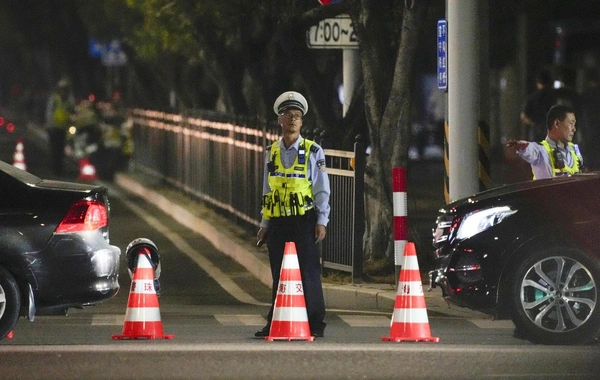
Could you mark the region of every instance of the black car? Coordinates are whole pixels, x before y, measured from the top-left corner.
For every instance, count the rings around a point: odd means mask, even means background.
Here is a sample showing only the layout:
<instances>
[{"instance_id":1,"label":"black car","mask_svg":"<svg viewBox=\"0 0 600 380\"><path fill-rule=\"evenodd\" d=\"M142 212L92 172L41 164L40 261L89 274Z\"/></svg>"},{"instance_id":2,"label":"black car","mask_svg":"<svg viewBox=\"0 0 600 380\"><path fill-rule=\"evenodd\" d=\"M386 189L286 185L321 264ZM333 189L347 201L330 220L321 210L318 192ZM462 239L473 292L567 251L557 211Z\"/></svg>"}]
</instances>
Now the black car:
<instances>
[{"instance_id":1,"label":"black car","mask_svg":"<svg viewBox=\"0 0 600 380\"><path fill-rule=\"evenodd\" d=\"M13 328L20 316L27 316L32 322L36 315L47 315L66 314L68 308L97 304L114 296L119 290L118 278L120 249L109 244L109 205L106 188L96 185L44 180L0 160L0 339L4 338Z\"/></svg>"},{"instance_id":2,"label":"black car","mask_svg":"<svg viewBox=\"0 0 600 380\"><path fill-rule=\"evenodd\" d=\"M600 336L600 301L598 290L600 283L600 175L596 172L577 175L517 183L486 191L451 203L442 208L436 222L433 239L436 269L429 273L432 286L440 286L445 297L455 304L493 315L497 319L512 319L516 327L516 334L534 343L551 344L585 344Z\"/></svg>"}]
</instances>

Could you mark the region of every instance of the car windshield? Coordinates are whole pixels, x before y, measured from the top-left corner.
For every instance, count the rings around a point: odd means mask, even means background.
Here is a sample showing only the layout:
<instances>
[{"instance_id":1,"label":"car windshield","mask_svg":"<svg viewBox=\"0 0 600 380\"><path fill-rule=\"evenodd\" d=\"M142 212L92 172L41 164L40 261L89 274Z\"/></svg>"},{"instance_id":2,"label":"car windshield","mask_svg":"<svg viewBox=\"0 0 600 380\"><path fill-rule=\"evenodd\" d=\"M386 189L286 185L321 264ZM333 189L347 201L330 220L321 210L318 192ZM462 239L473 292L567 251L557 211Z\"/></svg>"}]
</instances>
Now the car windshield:
<instances>
[{"instance_id":1,"label":"car windshield","mask_svg":"<svg viewBox=\"0 0 600 380\"><path fill-rule=\"evenodd\" d=\"M30 185L34 185L40 183L42 179L26 171L24 171L15 167L14 166L3 161L0 161L0 170L10 176L22 182Z\"/></svg>"}]
</instances>

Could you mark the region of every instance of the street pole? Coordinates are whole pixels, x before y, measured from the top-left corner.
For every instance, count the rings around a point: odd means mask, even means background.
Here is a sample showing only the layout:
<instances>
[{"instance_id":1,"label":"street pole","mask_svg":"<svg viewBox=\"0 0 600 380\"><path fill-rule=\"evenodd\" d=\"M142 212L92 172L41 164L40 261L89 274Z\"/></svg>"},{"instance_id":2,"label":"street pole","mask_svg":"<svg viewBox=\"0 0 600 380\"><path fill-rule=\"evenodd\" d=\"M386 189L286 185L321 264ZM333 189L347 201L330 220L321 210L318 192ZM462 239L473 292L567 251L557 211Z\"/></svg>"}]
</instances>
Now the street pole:
<instances>
[{"instance_id":1,"label":"street pole","mask_svg":"<svg viewBox=\"0 0 600 380\"><path fill-rule=\"evenodd\" d=\"M479 48L478 31L478 0L448 0L448 125L449 195L450 201L469 196L479 191L478 170L478 146L477 141L478 131L479 109L478 97L479 93L479 65L478 54Z\"/></svg>"}]
</instances>

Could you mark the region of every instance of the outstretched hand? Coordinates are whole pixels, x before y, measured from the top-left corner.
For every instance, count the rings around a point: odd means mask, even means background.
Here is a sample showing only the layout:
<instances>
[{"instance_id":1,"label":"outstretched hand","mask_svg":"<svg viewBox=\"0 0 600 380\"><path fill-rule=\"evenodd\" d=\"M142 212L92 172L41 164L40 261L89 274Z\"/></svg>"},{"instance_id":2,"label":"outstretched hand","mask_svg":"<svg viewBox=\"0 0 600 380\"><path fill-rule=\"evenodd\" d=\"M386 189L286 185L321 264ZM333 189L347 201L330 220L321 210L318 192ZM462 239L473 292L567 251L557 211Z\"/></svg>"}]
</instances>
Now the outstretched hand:
<instances>
[{"instance_id":1,"label":"outstretched hand","mask_svg":"<svg viewBox=\"0 0 600 380\"><path fill-rule=\"evenodd\" d=\"M519 150L524 150L529 144L529 142L522 140L511 139L506 142L505 146L511 148L516 148Z\"/></svg>"}]
</instances>

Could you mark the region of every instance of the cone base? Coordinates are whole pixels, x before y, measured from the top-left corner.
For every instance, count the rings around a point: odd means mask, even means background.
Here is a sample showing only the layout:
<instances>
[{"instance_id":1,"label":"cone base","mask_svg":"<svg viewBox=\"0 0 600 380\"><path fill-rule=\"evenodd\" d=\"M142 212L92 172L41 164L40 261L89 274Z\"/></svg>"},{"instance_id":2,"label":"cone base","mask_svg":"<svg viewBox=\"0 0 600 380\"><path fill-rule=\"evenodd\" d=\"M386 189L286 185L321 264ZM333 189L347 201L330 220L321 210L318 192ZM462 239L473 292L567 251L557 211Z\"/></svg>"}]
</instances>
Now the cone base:
<instances>
[{"instance_id":1,"label":"cone base","mask_svg":"<svg viewBox=\"0 0 600 380\"><path fill-rule=\"evenodd\" d=\"M164 333L161 321L155 322L136 322L126 321L121 334L112 336L113 340L122 339L173 339L173 335Z\"/></svg>"},{"instance_id":2,"label":"cone base","mask_svg":"<svg viewBox=\"0 0 600 380\"><path fill-rule=\"evenodd\" d=\"M299 340L300 341L314 341L316 337L311 336L307 337L276 337L269 336L265 337L266 342L267 341L274 341L278 340L293 341Z\"/></svg>"},{"instance_id":3,"label":"cone base","mask_svg":"<svg viewBox=\"0 0 600 380\"><path fill-rule=\"evenodd\" d=\"M170 334L172 335L137 335L133 336L125 335L113 335L112 338L114 340L131 340L144 339L148 340L161 339L173 339L174 335Z\"/></svg>"},{"instance_id":4,"label":"cone base","mask_svg":"<svg viewBox=\"0 0 600 380\"><path fill-rule=\"evenodd\" d=\"M419 338L411 337L382 337L381 340L383 341L402 342L406 341L415 342L439 342L441 338L437 337L417 337Z\"/></svg>"}]
</instances>

